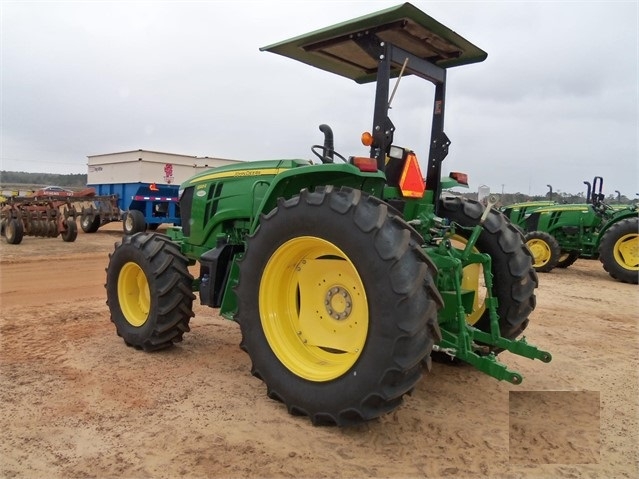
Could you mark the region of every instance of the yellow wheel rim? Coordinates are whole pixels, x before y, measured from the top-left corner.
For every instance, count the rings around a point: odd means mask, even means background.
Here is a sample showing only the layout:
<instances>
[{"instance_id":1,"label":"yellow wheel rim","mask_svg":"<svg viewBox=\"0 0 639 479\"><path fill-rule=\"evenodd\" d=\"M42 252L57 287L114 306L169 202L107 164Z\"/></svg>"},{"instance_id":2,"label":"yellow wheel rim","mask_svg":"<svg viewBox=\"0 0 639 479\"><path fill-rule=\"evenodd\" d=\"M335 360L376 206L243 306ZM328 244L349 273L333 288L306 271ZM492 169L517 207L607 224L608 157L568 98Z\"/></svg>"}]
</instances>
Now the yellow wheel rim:
<instances>
[{"instance_id":1,"label":"yellow wheel rim","mask_svg":"<svg viewBox=\"0 0 639 479\"><path fill-rule=\"evenodd\" d=\"M299 377L316 382L330 381L346 373L356 362L363 350L368 333L369 313L365 289L356 268L344 252L330 242L316 237L305 236L292 239L281 245L270 258L264 270L259 289L259 307L262 327L271 349L284 366Z\"/></svg>"},{"instance_id":2,"label":"yellow wheel rim","mask_svg":"<svg viewBox=\"0 0 639 479\"><path fill-rule=\"evenodd\" d=\"M461 285L462 290L475 291L472 312L466 316L466 322L471 325L477 323L486 310L486 306L485 302L486 296L483 267L480 263L474 263L463 268L463 275ZM464 249L467 243L467 239L459 235L454 235L450 237L451 243L456 249ZM477 253L481 252L475 246L472 252Z\"/></svg>"},{"instance_id":3,"label":"yellow wheel rim","mask_svg":"<svg viewBox=\"0 0 639 479\"><path fill-rule=\"evenodd\" d=\"M127 322L136 327L140 327L147 321L150 308L151 299L149 286L147 278L142 269L136 263L128 262L121 268L117 284L119 301L122 312Z\"/></svg>"},{"instance_id":4,"label":"yellow wheel rim","mask_svg":"<svg viewBox=\"0 0 639 479\"><path fill-rule=\"evenodd\" d=\"M551 250L547 242L540 239L530 239L526 243L533 256L533 267L537 268L545 266L550 261L551 257Z\"/></svg>"},{"instance_id":5,"label":"yellow wheel rim","mask_svg":"<svg viewBox=\"0 0 639 479\"><path fill-rule=\"evenodd\" d=\"M615 244L613 250L614 257L616 262L624 267L624 268L635 271L639 271L639 235L636 233L630 233L619 238Z\"/></svg>"}]
</instances>

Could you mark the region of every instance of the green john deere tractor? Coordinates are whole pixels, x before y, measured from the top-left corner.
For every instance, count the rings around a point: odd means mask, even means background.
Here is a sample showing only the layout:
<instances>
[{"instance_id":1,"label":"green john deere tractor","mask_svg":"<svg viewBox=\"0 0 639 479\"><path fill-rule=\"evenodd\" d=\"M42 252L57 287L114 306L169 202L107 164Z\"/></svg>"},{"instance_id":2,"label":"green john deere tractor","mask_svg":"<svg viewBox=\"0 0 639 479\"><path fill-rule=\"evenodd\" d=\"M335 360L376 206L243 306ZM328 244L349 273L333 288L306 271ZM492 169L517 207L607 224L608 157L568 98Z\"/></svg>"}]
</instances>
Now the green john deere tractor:
<instances>
[{"instance_id":1,"label":"green john deere tractor","mask_svg":"<svg viewBox=\"0 0 639 479\"><path fill-rule=\"evenodd\" d=\"M541 200L537 201L530 201L511 204L504 206L499 209L516 225L521 226L525 225L526 218L535 210L544 207L557 205L557 202L546 200Z\"/></svg>"},{"instance_id":2,"label":"green john deere tractor","mask_svg":"<svg viewBox=\"0 0 639 479\"><path fill-rule=\"evenodd\" d=\"M516 224L524 230L526 242L534 257L534 266L537 272L548 272L557 267L567 267L573 264L578 258L599 259L611 277L622 282L637 284L639 277L639 215L636 205L610 205L605 202L605 196L602 192L603 178L596 175L591 186L586 180L587 190L587 202L583 204L529 204L523 203L509 206L502 210Z\"/></svg>"},{"instance_id":3,"label":"green john deere tractor","mask_svg":"<svg viewBox=\"0 0 639 479\"><path fill-rule=\"evenodd\" d=\"M252 360L252 373L266 384L268 396L284 403L290 413L310 416L312 423L345 425L369 420L395 409L431 364L431 352L468 363L497 379L519 384L523 377L496 360L502 350L548 363L552 356L519 338L534 308L537 277L520 231L503 215L491 207L457 197L440 197L442 164L450 143L443 130L447 68L485 60L486 53L410 4L405 4L263 48L362 83L377 82L372 133L361 136L370 155L345 157L335 152L331 128L322 124L323 144L311 147L319 162L302 159L280 159L225 166L202 173L181 184L180 208L182 226L169 229L166 235L150 231L124 237L109 258L106 286L111 319L127 345L150 352L180 342L189 328L195 291L204 305L220 309L221 316L238 322L242 333L241 347ZM393 144L394 126L388 116L391 79L411 74L435 84L434 111L426 180L413 150ZM200 273L193 278L188 267L198 264Z\"/></svg>"}]
</instances>

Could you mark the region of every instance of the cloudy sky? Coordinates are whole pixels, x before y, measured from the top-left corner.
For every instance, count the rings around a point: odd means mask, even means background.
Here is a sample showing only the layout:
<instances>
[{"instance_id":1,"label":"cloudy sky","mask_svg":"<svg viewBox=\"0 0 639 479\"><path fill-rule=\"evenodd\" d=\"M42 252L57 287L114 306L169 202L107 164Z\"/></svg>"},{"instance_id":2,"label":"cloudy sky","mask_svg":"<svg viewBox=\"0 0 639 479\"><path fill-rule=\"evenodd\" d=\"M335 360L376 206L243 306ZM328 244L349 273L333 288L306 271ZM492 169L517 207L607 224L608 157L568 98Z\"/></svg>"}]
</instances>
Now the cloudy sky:
<instances>
[{"instance_id":1,"label":"cloudy sky","mask_svg":"<svg viewBox=\"0 0 639 479\"><path fill-rule=\"evenodd\" d=\"M258 49L270 44L401 3L385 1L106 1L1 1L1 127L0 170L84 174L88 155L143 149L199 156L252 160L278 158L313 158L309 147L323 141L317 125L327 122L334 129L336 149L345 156L368 154L359 141L361 132L371 129L373 88ZM448 73L446 131L453 143L442 170L468 172L472 191L485 184L495 192L547 193L549 183L555 192L584 192L583 182L602 175L606 194L618 190L631 199L639 192L639 108L638 49L639 1L578 2L452 1L416 1L412 3L489 53L486 62L452 69ZM396 126L395 143L414 149L421 158L426 158L433 88L430 83L407 76L395 97L391 117Z\"/></svg>"}]
</instances>

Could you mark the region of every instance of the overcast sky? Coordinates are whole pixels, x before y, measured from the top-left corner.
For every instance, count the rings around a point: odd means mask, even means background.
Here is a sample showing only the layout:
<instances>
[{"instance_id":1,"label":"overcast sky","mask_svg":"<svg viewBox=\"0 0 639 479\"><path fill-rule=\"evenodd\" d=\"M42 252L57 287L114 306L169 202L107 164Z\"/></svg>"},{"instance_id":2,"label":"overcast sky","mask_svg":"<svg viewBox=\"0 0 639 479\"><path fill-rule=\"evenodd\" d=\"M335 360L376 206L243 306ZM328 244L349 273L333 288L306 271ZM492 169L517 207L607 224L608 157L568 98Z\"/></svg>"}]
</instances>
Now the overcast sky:
<instances>
[{"instance_id":1,"label":"overcast sky","mask_svg":"<svg viewBox=\"0 0 639 479\"><path fill-rule=\"evenodd\" d=\"M62 173L86 173L87 155L142 149L231 159L313 158L309 148L323 139L317 125L327 122L334 129L336 150L346 156L368 154L358 139L372 124L373 88L258 49L263 46L401 3L386 1L201 1L196 2L34 1L1 1L1 170ZM445 131L453 143L442 171L467 171L472 191L485 184L494 192L545 194L551 184L555 192L585 192L583 181L602 175L607 195L617 190L632 199L639 190L638 160L639 156L638 1L614 2L416 1L412 3L489 53L483 63L449 69ZM406 77L395 96L391 117L397 128L394 143L413 148L423 161L427 156L433 88L427 81Z\"/></svg>"}]
</instances>

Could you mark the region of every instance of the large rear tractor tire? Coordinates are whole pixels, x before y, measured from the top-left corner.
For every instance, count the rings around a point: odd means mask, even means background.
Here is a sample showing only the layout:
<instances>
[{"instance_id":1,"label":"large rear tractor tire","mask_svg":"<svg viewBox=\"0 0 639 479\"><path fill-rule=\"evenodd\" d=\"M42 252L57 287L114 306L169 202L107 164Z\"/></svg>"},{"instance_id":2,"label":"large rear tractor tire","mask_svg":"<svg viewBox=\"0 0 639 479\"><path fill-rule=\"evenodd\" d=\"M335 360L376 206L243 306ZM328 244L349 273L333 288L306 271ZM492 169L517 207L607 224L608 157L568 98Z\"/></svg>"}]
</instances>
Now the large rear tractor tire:
<instances>
[{"instance_id":1,"label":"large rear tractor tire","mask_svg":"<svg viewBox=\"0 0 639 479\"><path fill-rule=\"evenodd\" d=\"M624 219L611 226L604 234L599 247L599 258L604 268L612 278L625 283L638 284L639 280L639 217L633 217Z\"/></svg>"},{"instance_id":2,"label":"large rear tractor tire","mask_svg":"<svg viewBox=\"0 0 639 479\"><path fill-rule=\"evenodd\" d=\"M538 277L532 265L532 256L525 244L521 232L502 214L492 208L483 226L483 230L475 245L476 249L491 256L491 266L493 277L493 295L498 301L497 309L501 336L510 339L516 339L528 326L529 316L536 306L535 289L538 285ZM490 332L490 315L485 303L485 295L483 283L483 270L480 265L469 265L464 270L464 278L461 288L475 290L478 294L473 310L467 317L467 322L482 331ZM470 229L478 224L485 207L477 201L454 197L440 199L439 212L441 216ZM458 228L456 233L466 240L470 238L470 230Z\"/></svg>"},{"instance_id":3,"label":"large rear tractor tire","mask_svg":"<svg viewBox=\"0 0 639 479\"><path fill-rule=\"evenodd\" d=\"M556 239L551 235L545 232L539 231L532 231L525 234L525 241L533 256L533 267L538 272L549 272L556 267L561 256L561 249Z\"/></svg>"},{"instance_id":4,"label":"large rear tractor tire","mask_svg":"<svg viewBox=\"0 0 639 479\"><path fill-rule=\"evenodd\" d=\"M137 210L130 210L125 213L123 224L123 230L125 234L130 235L146 231L146 220L143 213Z\"/></svg>"},{"instance_id":5,"label":"large rear tractor tire","mask_svg":"<svg viewBox=\"0 0 639 479\"><path fill-rule=\"evenodd\" d=\"M580 255L580 251L571 251L567 252L561 252L559 259L556 265L557 268L567 268L571 266L579 259Z\"/></svg>"},{"instance_id":6,"label":"large rear tractor tire","mask_svg":"<svg viewBox=\"0 0 639 479\"><path fill-rule=\"evenodd\" d=\"M189 320L193 317L192 304L195 296L192 292L193 278L188 270L188 259L181 254L178 246L167 236L155 233L140 233L135 235L124 235L121 243L117 243L114 252L110 255L107 270L107 302L111 315L111 321L115 324L117 333L128 346L147 351L153 351L169 347L182 340L184 333L189 331Z\"/></svg>"},{"instance_id":7,"label":"large rear tractor tire","mask_svg":"<svg viewBox=\"0 0 639 479\"><path fill-rule=\"evenodd\" d=\"M4 233L5 239L8 244L20 244L23 238L24 233L24 229L23 224L21 220L17 218L9 218L6 223Z\"/></svg>"},{"instance_id":8,"label":"large rear tractor tire","mask_svg":"<svg viewBox=\"0 0 639 479\"><path fill-rule=\"evenodd\" d=\"M238 311L236 317L242 332L241 346L252 359L252 374L265 382L268 396L284 403L291 414L308 415L313 424L347 425L375 418L396 408L404 395L412 390L422 374L421 361L428 361L433 345L441 339L436 310L443 304L433 281L436 268L420 247L422 238L383 202L354 189L329 187L306 191L288 200L280 200L276 208L260 219L260 226L248 240L246 252L239 265L239 282L236 288Z\"/></svg>"}]
</instances>

